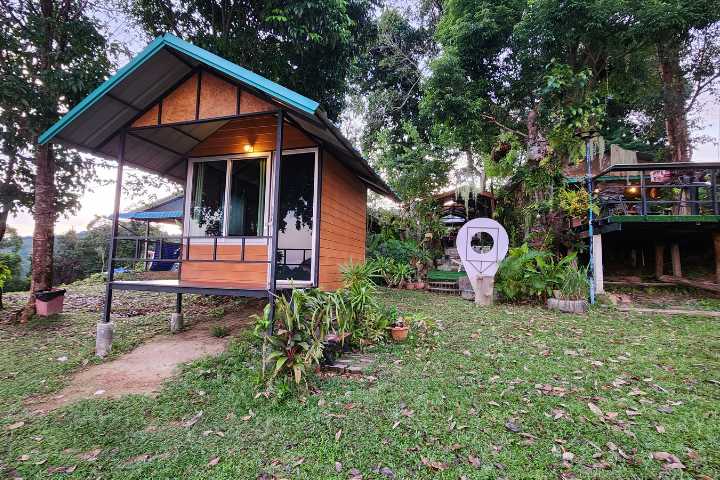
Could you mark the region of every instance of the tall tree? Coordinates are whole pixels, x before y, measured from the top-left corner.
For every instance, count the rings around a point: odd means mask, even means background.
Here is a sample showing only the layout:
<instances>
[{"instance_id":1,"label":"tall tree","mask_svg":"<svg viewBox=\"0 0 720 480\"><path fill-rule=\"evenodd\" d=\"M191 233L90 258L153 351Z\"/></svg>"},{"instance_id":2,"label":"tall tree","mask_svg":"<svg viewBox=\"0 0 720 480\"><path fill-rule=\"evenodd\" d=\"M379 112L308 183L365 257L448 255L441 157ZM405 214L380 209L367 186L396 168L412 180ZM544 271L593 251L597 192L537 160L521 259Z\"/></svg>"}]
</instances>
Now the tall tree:
<instances>
[{"instance_id":1,"label":"tall tree","mask_svg":"<svg viewBox=\"0 0 720 480\"><path fill-rule=\"evenodd\" d=\"M169 2L165 0L130 0L130 13L151 37L170 32L316 100L320 101L332 119L336 119L344 106L348 74L358 54L363 51L373 31L372 12L377 0L351 0L339 2L334 0L310 0L287 2L272 0L191 0L180 2Z\"/></svg>"},{"instance_id":2,"label":"tall tree","mask_svg":"<svg viewBox=\"0 0 720 480\"><path fill-rule=\"evenodd\" d=\"M52 288L54 226L59 212L77 205L78 194L94 174L91 161L73 152L55 147L51 144L38 145L37 139L40 134L58 120L61 114L81 99L105 78L111 66L108 56L108 44L100 33L98 23L88 16L89 2L80 0L9 0L0 5L3 45L2 80L0 88L0 102L3 112L3 132L17 135L17 141L9 142L7 134L3 138L3 152L21 177L18 186L32 188L32 210L35 221L33 241L31 292ZM22 322L34 313L34 296L32 292L20 318ZM16 206L28 201L23 196L14 201Z\"/></svg>"},{"instance_id":3,"label":"tall tree","mask_svg":"<svg viewBox=\"0 0 720 480\"><path fill-rule=\"evenodd\" d=\"M690 161L692 153L688 115L702 94L716 87L715 81L720 77L720 4L714 0L692 0L679 2L672 0L654 0L650 1L630 0L628 4L628 17L633 19L633 29L636 43L648 44L655 50L658 72L662 87L663 113L671 160L681 162Z\"/></svg>"}]
</instances>

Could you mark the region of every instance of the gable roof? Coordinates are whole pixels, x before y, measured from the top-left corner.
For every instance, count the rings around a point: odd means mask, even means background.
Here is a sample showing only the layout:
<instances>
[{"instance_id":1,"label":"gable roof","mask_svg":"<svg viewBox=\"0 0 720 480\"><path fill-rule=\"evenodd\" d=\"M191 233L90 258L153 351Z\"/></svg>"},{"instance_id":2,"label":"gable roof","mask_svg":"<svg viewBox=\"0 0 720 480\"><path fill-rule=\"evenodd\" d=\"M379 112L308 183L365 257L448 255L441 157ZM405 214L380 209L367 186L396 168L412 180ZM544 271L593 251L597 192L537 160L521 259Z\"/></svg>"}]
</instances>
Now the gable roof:
<instances>
[{"instance_id":1,"label":"gable roof","mask_svg":"<svg viewBox=\"0 0 720 480\"><path fill-rule=\"evenodd\" d=\"M360 154L329 120L317 102L216 55L169 34L164 34L154 40L128 63L86 97L39 137L39 144L45 144L51 141L104 157L116 158L122 131L144 112L201 68L217 73L225 79L269 100L285 110L288 118L341 155L340 160L370 188L381 194L395 198L394 194ZM198 144L228 122L229 117L200 123L165 127L145 131L140 135L127 135L125 147L125 161L130 166L152 172L182 183L185 179L185 157Z\"/></svg>"},{"instance_id":2,"label":"gable roof","mask_svg":"<svg viewBox=\"0 0 720 480\"><path fill-rule=\"evenodd\" d=\"M308 114L314 114L319 107L319 103L255 73L199 47L184 41L173 35L167 33L162 36L158 37L130 61L63 116L60 120L42 134L38 140L40 144L45 144L58 134L76 118L99 101L100 99L134 72L150 58L164 48L169 48L198 61L249 86L254 87L280 102L296 108Z\"/></svg>"}]
</instances>

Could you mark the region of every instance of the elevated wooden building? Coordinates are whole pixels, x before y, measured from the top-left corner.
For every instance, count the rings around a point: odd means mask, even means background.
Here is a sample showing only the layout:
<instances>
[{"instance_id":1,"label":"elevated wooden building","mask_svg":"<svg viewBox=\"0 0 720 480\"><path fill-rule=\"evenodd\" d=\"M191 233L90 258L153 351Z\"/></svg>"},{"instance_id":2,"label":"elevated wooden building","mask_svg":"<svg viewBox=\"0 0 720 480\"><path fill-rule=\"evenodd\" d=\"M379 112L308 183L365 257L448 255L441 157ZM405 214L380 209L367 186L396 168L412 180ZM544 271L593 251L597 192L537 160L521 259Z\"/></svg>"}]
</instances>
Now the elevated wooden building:
<instances>
[{"instance_id":1,"label":"elevated wooden building","mask_svg":"<svg viewBox=\"0 0 720 480\"><path fill-rule=\"evenodd\" d=\"M156 40L69 112L39 138L41 143L53 142L104 157L117 158L118 168L106 306L98 331L98 338L109 333L113 290L140 290L176 293L179 319L183 293L241 296L268 297L272 305L278 290L300 287L318 287L329 291L341 286L341 265L365 260L366 192L368 188L393 198L394 194L329 120L317 102L167 33ZM124 165L139 168L184 185L183 228L180 236L158 239L118 235L117 222ZM147 241L176 242L180 250L179 258L151 260L180 263L178 278L171 280L118 281L113 278L113 266L121 262L150 261L139 255ZM118 258L115 253L119 242L133 242L137 253L134 258Z\"/></svg>"}]
</instances>

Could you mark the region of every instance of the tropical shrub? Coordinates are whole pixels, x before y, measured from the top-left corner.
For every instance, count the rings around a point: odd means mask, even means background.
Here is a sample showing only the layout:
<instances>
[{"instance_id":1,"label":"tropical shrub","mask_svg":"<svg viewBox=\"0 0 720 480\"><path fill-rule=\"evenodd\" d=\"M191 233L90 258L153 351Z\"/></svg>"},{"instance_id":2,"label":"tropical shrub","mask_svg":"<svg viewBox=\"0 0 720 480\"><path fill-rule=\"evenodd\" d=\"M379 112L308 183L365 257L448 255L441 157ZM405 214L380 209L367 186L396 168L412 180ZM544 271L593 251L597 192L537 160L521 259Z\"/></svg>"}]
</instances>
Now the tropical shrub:
<instances>
[{"instance_id":1,"label":"tropical shrub","mask_svg":"<svg viewBox=\"0 0 720 480\"><path fill-rule=\"evenodd\" d=\"M308 374L319 362L322 357L324 340L329 330L329 323L326 318L315 314L311 306L313 297L318 294L301 290L293 290L289 300L281 296L275 300L275 327L273 335L264 337L263 354L263 376L270 385L279 376L284 377L291 376L297 386L306 379ZM269 305L264 309L263 318L257 322L269 325Z\"/></svg>"},{"instance_id":2,"label":"tropical shrub","mask_svg":"<svg viewBox=\"0 0 720 480\"><path fill-rule=\"evenodd\" d=\"M567 300L582 300L587 298L589 294L588 267L582 267L579 268L571 264L566 266L560 276L559 289L561 298Z\"/></svg>"},{"instance_id":3,"label":"tropical shrub","mask_svg":"<svg viewBox=\"0 0 720 480\"><path fill-rule=\"evenodd\" d=\"M559 207L567 216L572 217L587 218L589 209L592 207L594 215L599 215L599 206L594 203L591 203L590 197L586 189L582 188L578 189L571 189L563 188L558 191L557 197Z\"/></svg>"},{"instance_id":4,"label":"tropical shrub","mask_svg":"<svg viewBox=\"0 0 720 480\"><path fill-rule=\"evenodd\" d=\"M526 243L519 247L511 248L507 257L500 264L496 278L495 286L501 296L508 301L537 300L543 300L552 294L553 290L560 288L564 273L570 265L574 265L577 256L573 253L557 261L550 252L530 248Z\"/></svg>"},{"instance_id":5,"label":"tropical shrub","mask_svg":"<svg viewBox=\"0 0 720 480\"><path fill-rule=\"evenodd\" d=\"M377 274L374 264L347 264L342 267L343 287L335 292L324 292L317 289L293 290L289 299L282 297L276 299L274 328L272 336L265 334L270 327L269 305L265 308L263 315L255 317L255 335L263 339L263 378L269 387L278 378L292 378L297 386L306 381L308 374L323 361L325 349L332 339L343 346L348 343L361 349L371 344L382 341L390 324L398 313L380 306L376 298L376 286L373 279Z\"/></svg>"}]
</instances>

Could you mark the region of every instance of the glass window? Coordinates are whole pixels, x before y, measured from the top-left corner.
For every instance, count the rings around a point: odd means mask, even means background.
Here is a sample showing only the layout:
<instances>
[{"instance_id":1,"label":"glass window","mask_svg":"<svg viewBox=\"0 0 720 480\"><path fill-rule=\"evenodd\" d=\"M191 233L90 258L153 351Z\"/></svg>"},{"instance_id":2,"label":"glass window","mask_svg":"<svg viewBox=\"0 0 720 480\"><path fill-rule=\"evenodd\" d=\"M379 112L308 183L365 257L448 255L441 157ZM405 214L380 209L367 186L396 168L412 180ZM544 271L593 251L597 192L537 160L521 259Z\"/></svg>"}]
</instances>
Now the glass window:
<instances>
[{"instance_id":1,"label":"glass window","mask_svg":"<svg viewBox=\"0 0 720 480\"><path fill-rule=\"evenodd\" d=\"M301 154L283 155L281 164L279 198L279 211L278 258L277 279L284 280L311 280L312 254L312 241L314 206L315 172L315 152Z\"/></svg>"},{"instance_id":2,"label":"glass window","mask_svg":"<svg viewBox=\"0 0 720 480\"><path fill-rule=\"evenodd\" d=\"M227 161L214 161L193 163L193 177L190 210L189 236L222 236L224 216L225 194L227 167Z\"/></svg>"},{"instance_id":3,"label":"glass window","mask_svg":"<svg viewBox=\"0 0 720 480\"><path fill-rule=\"evenodd\" d=\"M266 159L243 159L232 161L230 185L230 193L228 219L228 236L263 236L266 166Z\"/></svg>"}]
</instances>

